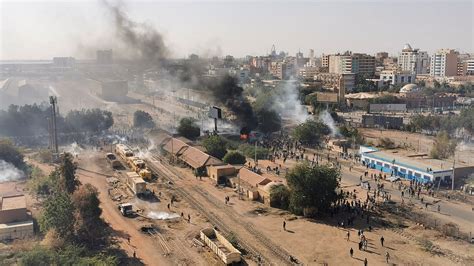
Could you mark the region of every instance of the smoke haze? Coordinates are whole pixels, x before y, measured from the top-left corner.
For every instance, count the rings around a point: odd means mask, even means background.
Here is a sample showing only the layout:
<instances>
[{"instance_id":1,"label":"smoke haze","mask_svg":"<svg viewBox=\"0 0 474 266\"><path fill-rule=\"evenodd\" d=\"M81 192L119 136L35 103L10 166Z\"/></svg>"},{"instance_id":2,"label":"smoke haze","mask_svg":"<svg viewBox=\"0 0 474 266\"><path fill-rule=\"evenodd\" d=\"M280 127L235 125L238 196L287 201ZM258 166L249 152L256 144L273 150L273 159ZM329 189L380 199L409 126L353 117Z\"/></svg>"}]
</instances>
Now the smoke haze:
<instances>
[{"instance_id":1,"label":"smoke haze","mask_svg":"<svg viewBox=\"0 0 474 266\"><path fill-rule=\"evenodd\" d=\"M24 177L24 173L20 170L15 167L14 165L3 160L0 160L0 183L11 181L15 181L20 179Z\"/></svg>"}]
</instances>

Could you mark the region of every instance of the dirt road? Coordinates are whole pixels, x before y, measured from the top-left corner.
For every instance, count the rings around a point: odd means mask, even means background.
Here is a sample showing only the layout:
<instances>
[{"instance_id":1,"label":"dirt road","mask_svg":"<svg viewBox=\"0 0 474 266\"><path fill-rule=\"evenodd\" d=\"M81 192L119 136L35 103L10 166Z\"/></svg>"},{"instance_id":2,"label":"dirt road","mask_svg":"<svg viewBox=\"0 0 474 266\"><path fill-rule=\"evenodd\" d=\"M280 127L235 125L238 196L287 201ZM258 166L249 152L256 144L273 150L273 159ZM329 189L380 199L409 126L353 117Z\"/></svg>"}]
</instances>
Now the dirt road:
<instances>
[{"instance_id":1,"label":"dirt road","mask_svg":"<svg viewBox=\"0 0 474 266\"><path fill-rule=\"evenodd\" d=\"M78 170L77 175L82 184L89 183L98 189L99 193L99 198L101 202L102 216L107 223L117 232L116 237L121 248L126 251L129 256L133 257L134 251L141 262L147 265L172 265L166 258L162 256L159 248L153 240L153 239L141 233L137 225L127 218L124 217L118 212L116 203L111 200L108 196L108 185L104 176L89 172ZM81 167L81 162L85 160L79 160L79 167ZM87 168L91 168L91 164L87 164ZM128 236L130 239L130 245L128 242ZM90 169L93 170L99 170L101 169Z\"/></svg>"}]
</instances>

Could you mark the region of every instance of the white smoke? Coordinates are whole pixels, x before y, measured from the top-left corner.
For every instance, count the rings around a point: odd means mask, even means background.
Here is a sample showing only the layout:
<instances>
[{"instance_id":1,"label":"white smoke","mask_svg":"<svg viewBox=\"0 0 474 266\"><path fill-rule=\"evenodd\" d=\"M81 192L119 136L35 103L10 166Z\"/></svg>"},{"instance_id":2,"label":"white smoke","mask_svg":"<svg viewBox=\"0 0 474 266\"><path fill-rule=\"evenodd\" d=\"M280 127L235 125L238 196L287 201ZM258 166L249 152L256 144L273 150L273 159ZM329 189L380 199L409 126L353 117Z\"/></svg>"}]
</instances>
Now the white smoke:
<instances>
[{"instance_id":1,"label":"white smoke","mask_svg":"<svg viewBox=\"0 0 474 266\"><path fill-rule=\"evenodd\" d=\"M175 213L171 213L159 211L150 211L147 215L148 218L160 220L165 220L179 218L180 216L179 214Z\"/></svg>"},{"instance_id":2,"label":"white smoke","mask_svg":"<svg viewBox=\"0 0 474 266\"><path fill-rule=\"evenodd\" d=\"M82 154L83 149L76 143L78 142L74 142L68 146L64 148L64 152L66 152L72 154L74 156L78 156L81 152Z\"/></svg>"},{"instance_id":3,"label":"white smoke","mask_svg":"<svg viewBox=\"0 0 474 266\"><path fill-rule=\"evenodd\" d=\"M306 107L302 105L299 99L299 95L298 90L296 86L297 83L293 80L288 80L285 84L282 89L281 88L275 96L274 96L272 108L277 112L281 114L282 118L286 118L292 120L296 122L301 123L305 122L309 117Z\"/></svg>"},{"instance_id":4,"label":"white smoke","mask_svg":"<svg viewBox=\"0 0 474 266\"><path fill-rule=\"evenodd\" d=\"M320 113L319 117L322 122L328 126L331 131L331 135L333 136L337 136L339 135L339 131L336 125L335 126L335 122L330 113L326 110L325 110L321 112Z\"/></svg>"},{"instance_id":5,"label":"white smoke","mask_svg":"<svg viewBox=\"0 0 474 266\"><path fill-rule=\"evenodd\" d=\"M138 150L138 152L134 155L142 159L150 159L152 156L152 150L156 149L156 145L154 141L151 139L149 139L150 143L149 143L148 147L144 148L140 148L138 147L134 150Z\"/></svg>"},{"instance_id":6,"label":"white smoke","mask_svg":"<svg viewBox=\"0 0 474 266\"><path fill-rule=\"evenodd\" d=\"M14 165L3 160L0 160L0 183L11 181L15 181L20 179L24 177L24 173L20 170L15 167Z\"/></svg>"}]
</instances>

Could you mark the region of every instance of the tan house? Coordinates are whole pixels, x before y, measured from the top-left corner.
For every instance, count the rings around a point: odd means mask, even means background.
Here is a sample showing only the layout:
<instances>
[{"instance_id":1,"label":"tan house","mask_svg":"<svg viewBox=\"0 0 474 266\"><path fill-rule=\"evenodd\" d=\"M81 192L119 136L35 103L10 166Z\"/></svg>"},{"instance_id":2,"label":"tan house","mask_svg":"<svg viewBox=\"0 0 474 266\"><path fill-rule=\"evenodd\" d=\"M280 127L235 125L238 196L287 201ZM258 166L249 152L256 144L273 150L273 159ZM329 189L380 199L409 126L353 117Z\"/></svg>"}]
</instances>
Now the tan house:
<instances>
[{"instance_id":1,"label":"tan house","mask_svg":"<svg viewBox=\"0 0 474 266\"><path fill-rule=\"evenodd\" d=\"M236 168L233 166L229 164L225 165L207 166L207 172L209 177L214 180L217 184L221 184L225 182L225 177L227 177L232 176L236 174Z\"/></svg>"},{"instance_id":2,"label":"tan house","mask_svg":"<svg viewBox=\"0 0 474 266\"><path fill-rule=\"evenodd\" d=\"M30 216L28 215L26 207L26 200L23 194L7 196L1 197L0 206L0 240L5 240L25 238L33 236L33 222Z\"/></svg>"}]
</instances>

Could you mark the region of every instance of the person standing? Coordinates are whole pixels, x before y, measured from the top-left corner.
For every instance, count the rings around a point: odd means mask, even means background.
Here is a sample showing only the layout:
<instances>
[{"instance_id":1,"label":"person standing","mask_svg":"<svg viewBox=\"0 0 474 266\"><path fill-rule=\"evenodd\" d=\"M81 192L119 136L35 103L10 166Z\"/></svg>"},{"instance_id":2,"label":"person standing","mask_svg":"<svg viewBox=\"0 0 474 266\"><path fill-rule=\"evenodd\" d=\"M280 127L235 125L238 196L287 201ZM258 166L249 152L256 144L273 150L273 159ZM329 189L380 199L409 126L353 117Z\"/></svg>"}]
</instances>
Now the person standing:
<instances>
[{"instance_id":1,"label":"person standing","mask_svg":"<svg viewBox=\"0 0 474 266\"><path fill-rule=\"evenodd\" d=\"M380 239L381 244L382 248L384 245L384 238L382 235Z\"/></svg>"},{"instance_id":2,"label":"person standing","mask_svg":"<svg viewBox=\"0 0 474 266\"><path fill-rule=\"evenodd\" d=\"M385 255L386 259L386 263L389 263L390 255L388 251L387 251Z\"/></svg>"},{"instance_id":3,"label":"person standing","mask_svg":"<svg viewBox=\"0 0 474 266\"><path fill-rule=\"evenodd\" d=\"M283 221L283 228L285 232L286 230L286 221Z\"/></svg>"},{"instance_id":4,"label":"person standing","mask_svg":"<svg viewBox=\"0 0 474 266\"><path fill-rule=\"evenodd\" d=\"M354 253L352 246L350 249L350 253L351 259L353 257L353 253Z\"/></svg>"},{"instance_id":5,"label":"person standing","mask_svg":"<svg viewBox=\"0 0 474 266\"><path fill-rule=\"evenodd\" d=\"M368 261L366 257L364 260L364 266L367 266L368 265Z\"/></svg>"},{"instance_id":6,"label":"person standing","mask_svg":"<svg viewBox=\"0 0 474 266\"><path fill-rule=\"evenodd\" d=\"M349 241L350 237L350 231L347 231L346 237L347 235L347 241Z\"/></svg>"}]
</instances>

